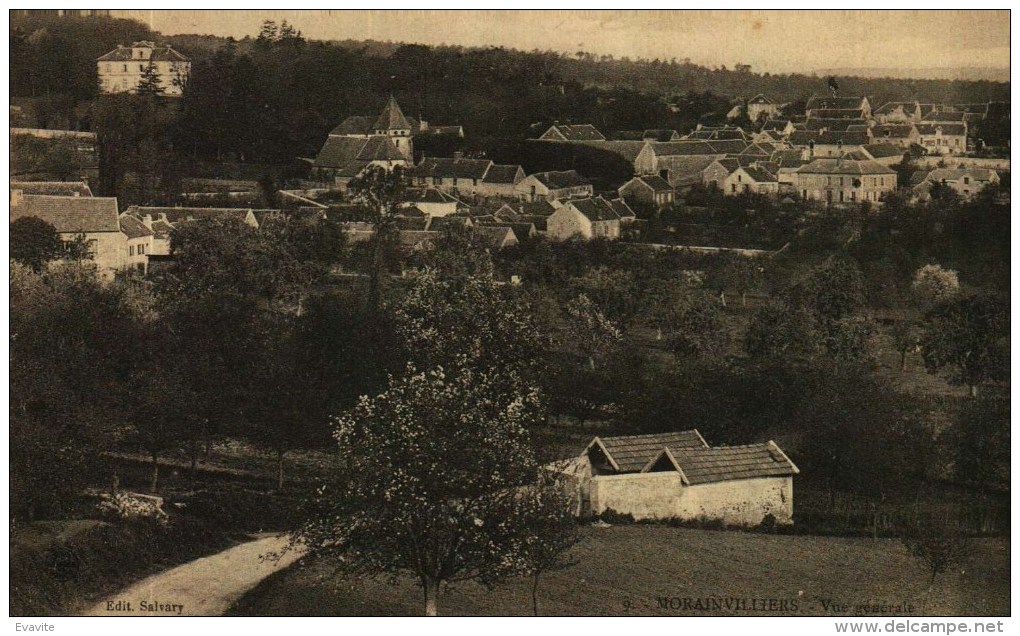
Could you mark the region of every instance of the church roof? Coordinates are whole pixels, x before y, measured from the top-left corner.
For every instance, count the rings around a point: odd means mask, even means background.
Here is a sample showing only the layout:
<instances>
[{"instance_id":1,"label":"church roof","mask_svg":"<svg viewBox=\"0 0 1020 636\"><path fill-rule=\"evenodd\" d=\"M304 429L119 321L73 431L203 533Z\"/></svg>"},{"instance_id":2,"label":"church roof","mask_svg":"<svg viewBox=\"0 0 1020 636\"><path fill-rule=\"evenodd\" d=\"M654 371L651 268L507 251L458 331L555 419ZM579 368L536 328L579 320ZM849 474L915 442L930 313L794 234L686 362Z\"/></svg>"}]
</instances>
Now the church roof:
<instances>
[{"instance_id":1,"label":"church roof","mask_svg":"<svg viewBox=\"0 0 1020 636\"><path fill-rule=\"evenodd\" d=\"M394 97L391 95L386 106L375 122L372 130L390 130L411 129L412 127L410 123L402 112Z\"/></svg>"}]
</instances>

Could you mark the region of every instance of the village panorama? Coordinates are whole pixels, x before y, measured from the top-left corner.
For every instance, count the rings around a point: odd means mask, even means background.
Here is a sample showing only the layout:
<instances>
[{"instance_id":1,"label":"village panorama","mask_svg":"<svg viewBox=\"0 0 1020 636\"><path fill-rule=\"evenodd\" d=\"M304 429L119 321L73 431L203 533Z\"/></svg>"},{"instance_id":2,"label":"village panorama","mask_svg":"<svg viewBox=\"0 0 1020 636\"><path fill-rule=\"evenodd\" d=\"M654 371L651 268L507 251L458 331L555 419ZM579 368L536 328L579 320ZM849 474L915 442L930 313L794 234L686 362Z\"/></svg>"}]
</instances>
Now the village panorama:
<instances>
[{"instance_id":1,"label":"village panorama","mask_svg":"<svg viewBox=\"0 0 1020 636\"><path fill-rule=\"evenodd\" d=\"M848 12L841 18L861 39L850 46L819 12L762 12L752 29L741 12L561 12L557 29L590 29L583 48L552 36L535 47L523 27L543 22L535 12L375 13L367 23L359 12L15 10L10 13L10 412L10 611L13 616L824 616L833 622L874 617L997 617L1010 615L1009 285L1010 281L1010 69L977 67L959 42L985 38L990 52L1009 47L1009 12ZM922 39L905 39L899 55L876 60L867 49L907 20L920 32L945 31L938 59L958 65L932 70ZM485 20L519 24L517 42L456 40ZM826 50L768 34L794 26L834 35ZM636 31L657 39L634 55L612 48ZM694 46L704 32L716 33L717 48ZM378 30L402 23L401 38Z\"/></svg>"}]
</instances>

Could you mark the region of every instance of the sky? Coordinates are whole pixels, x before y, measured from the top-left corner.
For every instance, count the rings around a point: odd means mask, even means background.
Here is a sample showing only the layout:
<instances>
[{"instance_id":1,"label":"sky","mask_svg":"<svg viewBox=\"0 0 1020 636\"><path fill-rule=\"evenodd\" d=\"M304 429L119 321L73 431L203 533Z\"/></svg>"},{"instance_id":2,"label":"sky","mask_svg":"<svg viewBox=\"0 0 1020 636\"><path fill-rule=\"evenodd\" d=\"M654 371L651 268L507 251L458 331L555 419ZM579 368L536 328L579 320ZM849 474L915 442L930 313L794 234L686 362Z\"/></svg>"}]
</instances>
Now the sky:
<instances>
[{"instance_id":1,"label":"sky","mask_svg":"<svg viewBox=\"0 0 1020 636\"><path fill-rule=\"evenodd\" d=\"M453 44L469 46L503 46L525 50L548 49L572 53L579 51L622 56L684 60L709 66L749 64L759 72L803 72L831 68L1009 68L1009 11L919 10L887 11L867 10L797 11L645 11L529 10L525 11L387 10L256 10L210 11L190 10L117 10L115 15L136 18L167 35L190 33L240 37L257 34L262 20L289 21L309 39L369 39L431 44Z\"/></svg>"}]
</instances>

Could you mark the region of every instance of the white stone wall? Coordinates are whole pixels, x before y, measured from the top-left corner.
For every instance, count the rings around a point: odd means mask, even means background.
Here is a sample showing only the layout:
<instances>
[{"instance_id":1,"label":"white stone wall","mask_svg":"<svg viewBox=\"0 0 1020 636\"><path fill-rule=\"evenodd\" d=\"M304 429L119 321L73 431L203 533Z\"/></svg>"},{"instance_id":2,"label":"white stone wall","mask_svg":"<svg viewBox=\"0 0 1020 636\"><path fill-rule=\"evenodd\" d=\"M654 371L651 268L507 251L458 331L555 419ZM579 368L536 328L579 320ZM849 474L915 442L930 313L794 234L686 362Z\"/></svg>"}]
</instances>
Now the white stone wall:
<instances>
[{"instance_id":1,"label":"white stone wall","mask_svg":"<svg viewBox=\"0 0 1020 636\"><path fill-rule=\"evenodd\" d=\"M591 513L598 514L610 510L623 514L631 514L636 519L718 519L729 525L755 526L770 512L780 524L792 523L793 507L792 477L776 477L726 481L684 486L678 472L654 472L619 475L594 476L589 480L588 491Z\"/></svg>"},{"instance_id":2,"label":"white stone wall","mask_svg":"<svg viewBox=\"0 0 1020 636\"><path fill-rule=\"evenodd\" d=\"M593 237L592 225L585 217L569 205L565 205L554 212L547 220L547 236L553 240L565 241L576 235L589 239Z\"/></svg>"}]
</instances>

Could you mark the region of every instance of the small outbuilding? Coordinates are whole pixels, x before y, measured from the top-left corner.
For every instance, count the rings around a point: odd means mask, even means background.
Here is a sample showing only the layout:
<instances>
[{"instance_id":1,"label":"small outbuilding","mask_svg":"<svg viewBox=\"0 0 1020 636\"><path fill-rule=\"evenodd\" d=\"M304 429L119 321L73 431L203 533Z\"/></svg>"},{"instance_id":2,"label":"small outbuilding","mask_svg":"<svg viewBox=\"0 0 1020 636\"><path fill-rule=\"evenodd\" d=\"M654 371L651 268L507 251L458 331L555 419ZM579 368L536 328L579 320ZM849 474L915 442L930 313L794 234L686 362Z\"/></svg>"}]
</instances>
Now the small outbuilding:
<instances>
[{"instance_id":1,"label":"small outbuilding","mask_svg":"<svg viewBox=\"0 0 1020 636\"><path fill-rule=\"evenodd\" d=\"M583 516L603 514L607 511L631 515L636 519L718 520L730 525L756 526L770 514L778 524L791 524L793 515L793 476L800 471L774 442L736 446L710 447L696 429L672 433L594 438L577 458L558 464L556 468L567 475L577 497L577 514Z\"/></svg>"}]
</instances>

